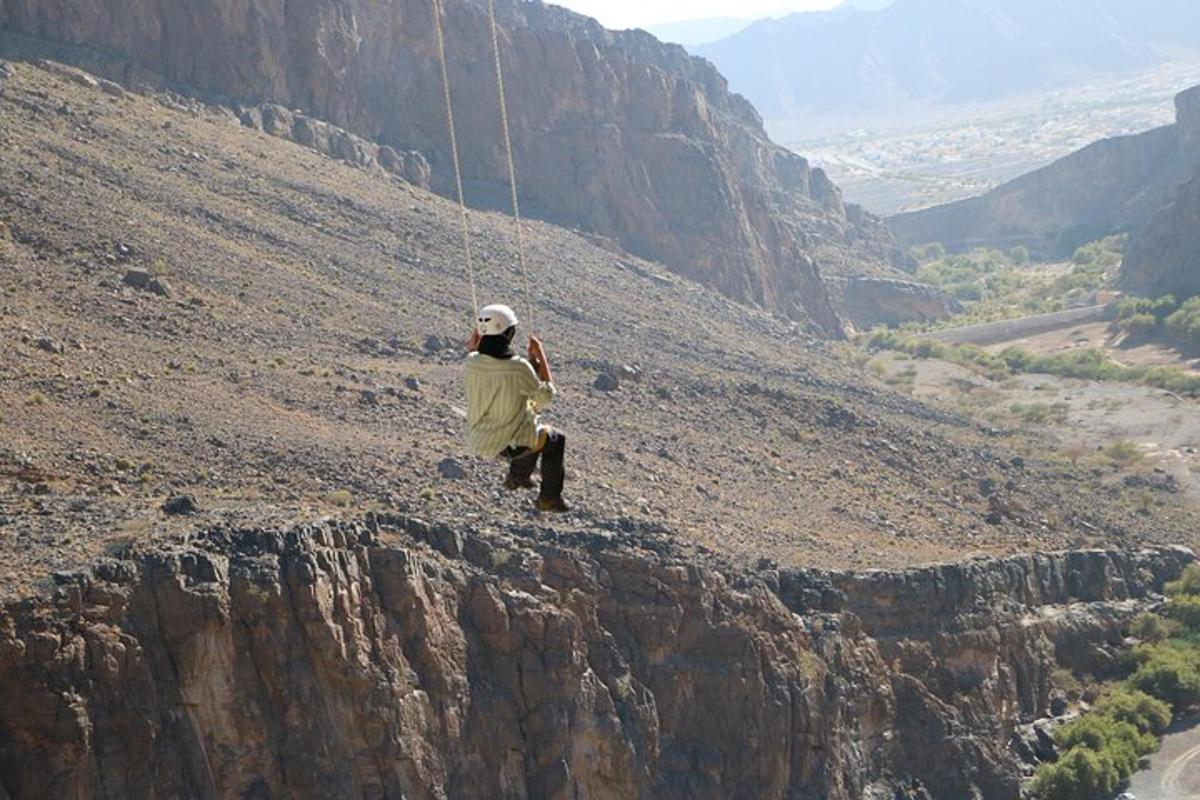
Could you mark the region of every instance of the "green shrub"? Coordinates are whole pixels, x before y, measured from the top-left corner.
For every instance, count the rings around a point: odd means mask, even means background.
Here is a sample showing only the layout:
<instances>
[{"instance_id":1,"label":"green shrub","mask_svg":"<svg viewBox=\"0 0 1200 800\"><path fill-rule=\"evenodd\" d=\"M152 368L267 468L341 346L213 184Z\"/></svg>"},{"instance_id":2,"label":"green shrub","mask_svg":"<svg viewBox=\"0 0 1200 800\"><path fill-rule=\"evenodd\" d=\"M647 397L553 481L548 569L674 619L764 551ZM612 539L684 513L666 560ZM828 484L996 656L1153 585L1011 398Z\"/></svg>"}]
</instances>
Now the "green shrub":
<instances>
[{"instance_id":1,"label":"green shrub","mask_svg":"<svg viewBox=\"0 0 1200 800\"><path fill-rule=\"evenodd\" d=\"M1153 734L1142 731L1132 723L1098 713L1092 713L1064 726L1054 736L1061 749L1066 750L1076 747L1085 747L1100 752L1110 748L1113 752L1116 763L1125 777L1136 769L1139 758L1157 750L1157 739Z\"/></svg>"},{"instance_id":2,"label":"green shrub","mask_svg":"<svg viewBox=\"0 0 1200 800\"><path fill-rule=\"evenodd\" d=\"M1027 404L1016 403L1012 405L1010 409L1013 414L1028 424L1065 423L1068 419L1071 404L1064 402L1046 403L1041 401Z\"/></svg>"},{"instance_id":3,"label":"green shrub","mask_svg":"<svg viewBox=\"0 0 1200 800\"><path fill-rule=\"evenodd\" d=\"M1185 595L1192 596L1200 596L1200 564L1190 564L1182 573L1178 580L1167 584L1165 588L1165 593L1172 598Z\"/></svg>"},{"instance_id":4,"label":"green shrub","mask_svg":"<svg viewBox=\"0 0 1200 800\"><path fill-rule=\"evenodd\" d=\"M1200 596L1189 594L1181 594L1170 599L1167 604L1165 610L1169 618L1177 621L1189 631L1195 633L1200 632Z\"/></svg>"},{"instance_id":5,"label":"green shrub","mask_svg":"<svg viewBox=\"0 0 1200 800\"><path fill-rule=\"evenodd\" d=\"M1103 451L1106 457L1116 464L1121 465L1129 465L1137 462L1144 458L1144 453L1136 443L1126 440L1117 440L1106 446Z\"/></svg>"},{"instance_id":6,"label":"green shrub","mask_svg":"<svg viewBox=\"0 0 1200 800\"><path fill-rule=\"evenodd\" d=\"M1182 304L1175 311L1165 318L1165 325L1168 332L1178 339L1191 343L1200 342L1200 297L1193 297Z\"/></svg>"},{"instance_id":7,"label":"green shrub","mask_svg":"<svg viewBox=\"0 0 1200 800\"><path fill-rule=\"evenodd\" d=\"M1129 336L1138 338L1151 336L1159 330L1159 321L1153 314L1145 313L1138 313L1120 320L1118 326L1121 331Z\"/></svg>"},{"instance_id":8,"label":"green shrub","mask_svg":"<svg viewBox=\"0 0 1200 800\"><path fill-rule=\"evenodd\" d=\"M1154 736L1161 735L1172 722L1172 712L1168 704L1143 692L1124 688L1120 688L1104 696L1093 706L1092 713L1119 722L1130 724L1143 734Z\"/></svg>"},{"instance_id":9,"label":"green shrub","mask_svg":"<svg viewBox=\"0 0 1200 800\"><path fill-rule=\"evenodd\" d=\"M1200 654L1190 647L1161 644L1135 649L1135 658L1141 662L1127 684L1130 688L1143 692L1169 704L1177 712L1190 708L1200 702Z\"/></svg>"},{"instance_id":10,"label":"green shrub","mask_svg":"<svg viewBox=\"0 0 1200 800\"><path fill-rule=\"evenodd\" d=\"M1150 612L1144 612L1136 617L1130 624L1128 634L1142 642L1157 643L1178 635L1182 628L1175 620L1171 620Z\"/></svg>"},{"instance_id":11,"label":"green shrub","mask_svg":"<svg viewBox=\"0 0 1200 800\"><path fill-rule=\"evenodd\" d=\"M1028 264L1030 259L1030 253L1027 247L1023 246L1016 246L1009 251L1009 258L1015 265L1022 266Z\"/></svg>"},{"instance_id":12,"label":"green shrub","mask_svg":"<svg viewBox=\"0 0 1200 800\"><path fill-rule=\"evenodd\" d=\"M1039 800L1106 800L1115 790L1122 780L1111 760L1088 748L1078 747L1068 751L1055 763L1045 765L1037 771L1033 784L1033 796Z\"/></svg>"}]
</instances>

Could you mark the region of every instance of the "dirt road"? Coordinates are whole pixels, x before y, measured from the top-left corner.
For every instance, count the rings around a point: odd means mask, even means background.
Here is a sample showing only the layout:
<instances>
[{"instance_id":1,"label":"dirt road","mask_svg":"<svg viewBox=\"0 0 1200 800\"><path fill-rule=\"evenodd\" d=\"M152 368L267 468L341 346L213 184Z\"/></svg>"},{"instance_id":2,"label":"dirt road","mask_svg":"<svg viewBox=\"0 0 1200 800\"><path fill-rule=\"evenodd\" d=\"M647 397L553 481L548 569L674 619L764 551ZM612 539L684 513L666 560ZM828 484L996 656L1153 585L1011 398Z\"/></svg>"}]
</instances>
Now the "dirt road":
<instances>
[{"instance_id":1,"label":"dirt road","mask_svg":"<svg viewBox=\"0 0 1200 800\"><path fill-rule=\"evenodd\" d=\"M1159 752L1153 756L1147 769L1133 776L1129 791L1140 800L1200 800L1200 719L1192 719L1166 737Z\"/></svg>"}]
</instances>

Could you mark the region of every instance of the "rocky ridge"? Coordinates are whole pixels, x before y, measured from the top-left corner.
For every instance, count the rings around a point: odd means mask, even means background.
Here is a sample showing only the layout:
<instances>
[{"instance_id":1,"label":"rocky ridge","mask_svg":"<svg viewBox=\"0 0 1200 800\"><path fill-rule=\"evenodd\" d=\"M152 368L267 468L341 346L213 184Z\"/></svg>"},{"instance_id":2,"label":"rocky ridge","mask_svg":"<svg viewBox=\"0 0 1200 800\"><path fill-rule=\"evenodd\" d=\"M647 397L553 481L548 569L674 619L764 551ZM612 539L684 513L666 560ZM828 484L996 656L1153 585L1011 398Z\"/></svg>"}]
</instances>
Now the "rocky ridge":
<instances>
[{"instance_id":1,"label":"rocky ridge","mask_svg":"<svg viewBox=\"0 0 1200 800\"><path fill-rule=\"evenodd\" d=\"M538 2L498 2L516 157L527 210L549 219L584 227L740 300L751 301L836 334L840 328L814 257L854 273L886 271L895 250L879 221L845 206L836 187L806 160L772 143L750 103L731 93L713 66L639 32L612 33L584 17ZM199 13L164 4L28 0L0 0L0 31L6 31L4 53L19 55L29 51L66 58L128 86L156 81L251 105L275 102L397 151L419 151L430 162L434 187L448 194L452 179L430 4L420 0L341 4L312 0L277 7L227 0ZM447 4L445 22L468 193L476 206L502 205L507 171L500 141L488 30L482 4L473 0Z\"/></svg>"},{"instance_id":2,"label":"rocky ridge","mask_svg":"<svg viewBox=\"0 0 1200 800\"><path fill-rule=\"evenodd\" d=\"M735 571L714 558L680 558L664 534L635 530L559 534L520 529L465 529L404 517L369 517L364 524L320 523L289 531L210 530L178 544L124 552L85 573L58 575L53 593L0 608L0 792L14 798L59 796L524 798L893 797L898 787L925 786L916 796L1018 798L1020 774L1006 744L1014 726L1046 712L1054 667L1105 668L1128 620L1192 559L1186 550L1051 554L896 572L854 574L781 570Z\"/></svg>"},{"instance_id":3,"label":"rocky ridge","mask_svg":"<svg viewBox=\"0 0 1200 800\"><path fill-rule=\"evenodd\" d=\"M1173 197L1181 185L1194 175L1200 164L1200 86L1176 96L1177 123L1137 135L1099 141L1044 168L1011 181L979 197L893 217L887 221L899 240L907 246L941 241L948 249L961 250L982 246L1008 248L1022 244L1041 257L1069 257L1077 246L1113 233L1138 234Z\"/></svg>"}]
</instances>

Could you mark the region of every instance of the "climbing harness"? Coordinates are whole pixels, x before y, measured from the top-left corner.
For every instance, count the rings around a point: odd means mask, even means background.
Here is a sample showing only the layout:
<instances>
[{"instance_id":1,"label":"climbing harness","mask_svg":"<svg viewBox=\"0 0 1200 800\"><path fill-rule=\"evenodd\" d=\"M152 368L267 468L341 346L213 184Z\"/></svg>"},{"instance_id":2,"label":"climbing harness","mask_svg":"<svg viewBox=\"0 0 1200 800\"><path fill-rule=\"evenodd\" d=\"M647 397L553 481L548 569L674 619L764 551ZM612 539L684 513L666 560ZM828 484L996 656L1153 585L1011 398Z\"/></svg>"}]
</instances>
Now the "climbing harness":
<instances>
[{"instance_id":1,"label":"climbing harness","mask_svg":"<svg viewBox=\"0 0 1200 800\"><path fill-rule=\"evenodd\" d=\"M512 208L514 240L517 251L517 264L526 306L526 318L531 334L534 326L534 300L529 283L518 194L518 188L500 48L500 40L494 0L488 0L488 18L491 37L502 132L507 161ZM463 244L470 287L473 318L479 307L474 268L469 239L468 213L465 198L460 155L454 118L451 88L442 19L443 13L443 0L432 0L438 52L442 77L444 102L460 212Z\"/></svg>"}]
</instances>

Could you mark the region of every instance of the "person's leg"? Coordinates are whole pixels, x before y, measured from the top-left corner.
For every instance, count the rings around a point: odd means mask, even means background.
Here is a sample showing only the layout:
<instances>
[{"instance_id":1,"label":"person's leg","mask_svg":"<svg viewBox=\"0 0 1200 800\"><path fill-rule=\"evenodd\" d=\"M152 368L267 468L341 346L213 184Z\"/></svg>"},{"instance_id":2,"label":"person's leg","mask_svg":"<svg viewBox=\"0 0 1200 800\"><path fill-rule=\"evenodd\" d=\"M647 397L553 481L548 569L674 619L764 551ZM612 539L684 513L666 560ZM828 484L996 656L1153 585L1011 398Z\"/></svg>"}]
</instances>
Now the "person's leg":
<instances>
[{"instance_id":1,"label":"person's leg","mask_svg":"<svg viewBox=\"0 0 1200 800\"><path fill-rule=\"evenodd\" d=\"M539 499L543 505L550 503L561 504L565 477L564 461L566 437L561 431L549 429L547 441L541 453L541 466L542 478Z\"/></svg>"},{"instance_id":2,"label":"person's leg","mask_svg":"<svg viewBox=\"0 0 1200 800\"><path fill-rule=\"evenodd\" d=\"M535 487L531 477L538 462L538 453L525 448L514 448L505 454L509 461L509 469L505 484L506 488L513 491L520 489L526 489Z\"/></svg>"}]
</instances>

